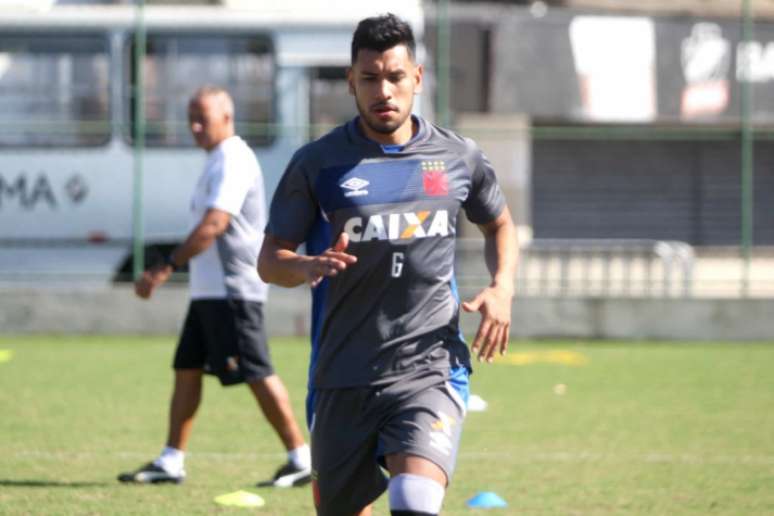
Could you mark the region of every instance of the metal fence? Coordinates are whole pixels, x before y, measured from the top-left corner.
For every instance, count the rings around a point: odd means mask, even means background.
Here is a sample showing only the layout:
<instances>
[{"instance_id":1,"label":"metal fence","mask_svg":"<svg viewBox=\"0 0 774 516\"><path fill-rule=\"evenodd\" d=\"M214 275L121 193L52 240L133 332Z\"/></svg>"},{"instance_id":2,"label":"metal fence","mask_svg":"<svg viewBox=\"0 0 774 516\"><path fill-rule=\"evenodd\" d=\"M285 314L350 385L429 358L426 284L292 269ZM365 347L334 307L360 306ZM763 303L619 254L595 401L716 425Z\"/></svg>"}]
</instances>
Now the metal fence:
<instances>
[{"instance_id":1,"label":"metal fence","mask_svg":"<svg viewBox=\"0 0 774 516\"><path fill-rule=\"evenodd\" d=\"M450 79L437 110L483 144L517 201L512 206L520 224L538 242L549 240L633 240L683 241L695 247L692 289L672 288L683 296L773 296L769 254L774 241L774 216L769 208L774 202L774 130L774 65L774 16L760 1L717 2L711 15L698 1L647 3L565 2L566 9L548 2L526 8L507 6L487 9L439 0L437 30L430 33L437 41L441 76ZM639 262L618 255L596 260L545 255L534 260L528 247L523 251L522 293L569 295L579 292L628 294L664 292L663 273L612 273L582 274L583 269L606 271L637 267ZM485 54L487 59L472 67L459 56ZM488 111L489 120L471 120L470 111Z\"/></svg>"},{"instance_id":2,"label":"metal fence","mask_svg":"<svg viewBox=\"0 0 774 516\"><path fill-rule=\"evenodd\" d=\"M682 242L619 239L615 240L546 239L531 241L520 248L516 290L519 297L691 297L693 293L695 255L692 246ZM489 275L481 259L482 242L475 240L462 240L458 246L458 267L462 285L485 284Z\"/></svg>"},{"instance_id":3,"label":"metal fence","mask_svg":"<svg viewBox=\"0 0 774 516\"><path fill-rule=\"evenodd\" d=\"M738 249L728 248L695 248L684 242L622 239L536 239L521 246L519 250L519 262L515 284L515 296L520 297L545 297L698 298L774 298L774 251L770 248L756 248L748 268ZM489 283L490 278L483 256L483 240L471 238L459 240L456 266L457 280L462 290L469 291L481 288Z\"/></svg>"},{"instance_id":4,"label":"metal fence","mask_svg":"<svg viewBox=\"0 0 774 516\"><path fill-rule=\"evenodd\" d=\"M655 13L610 11L606 18L591 10L513 6L476 6L444 1L426 3L427 90L436 100L423 99L425 114L477 140L494 165L519 227L527 234L519 268L517 294L527 296L721 297L774 296L774 211L774 57L774 22L740 10L738 17L672 16ZM0 167L0 282L107 282L131 278L128 250L151 261L187 223L186 199L203 159L185 131L185 98L205 74L226 82L237 98L239 132L253 139L271 192L293 150L355 112L342 65L297 66L275 56L276 44L265 30L260 38L245 37L244 31L211 40L174 31L148 32L144 50L142 16L134 33L104 38L93 25L81 35L68 30L44 37L43 31L0 30ZM488 281L478 242L461 241L458 269L460 285L481 285ZM142 221L157 217L163 207L175 222L142 229ZM81 222L79 233L69 231L77 219ZM99 191L111 192L110 198L96 199Z\"/></svg>"}]
</instances>

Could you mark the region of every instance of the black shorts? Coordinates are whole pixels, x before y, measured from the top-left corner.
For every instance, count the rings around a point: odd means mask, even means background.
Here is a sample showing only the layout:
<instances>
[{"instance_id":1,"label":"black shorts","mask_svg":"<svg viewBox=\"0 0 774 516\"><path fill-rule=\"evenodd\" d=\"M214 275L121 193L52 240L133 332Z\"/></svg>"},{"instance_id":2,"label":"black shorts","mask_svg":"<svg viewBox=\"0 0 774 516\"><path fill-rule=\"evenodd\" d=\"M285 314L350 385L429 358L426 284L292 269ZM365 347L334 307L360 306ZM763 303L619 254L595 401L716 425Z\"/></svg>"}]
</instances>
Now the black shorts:
<instances>
[{"instance_id":1,"label":"black shorts","mask_svg":"<svg viewBox=\"0 0 774 516\"><path fill-rule=\"evenodd\" d=\"M251 383L267 377L274 373L268 348L261 302L230 299L203 299L191 301L175 355L173 365L174 369L203 369L205 373L217 376L222 385L232 385L244 382Z\"/></svg>"}]
</instances>

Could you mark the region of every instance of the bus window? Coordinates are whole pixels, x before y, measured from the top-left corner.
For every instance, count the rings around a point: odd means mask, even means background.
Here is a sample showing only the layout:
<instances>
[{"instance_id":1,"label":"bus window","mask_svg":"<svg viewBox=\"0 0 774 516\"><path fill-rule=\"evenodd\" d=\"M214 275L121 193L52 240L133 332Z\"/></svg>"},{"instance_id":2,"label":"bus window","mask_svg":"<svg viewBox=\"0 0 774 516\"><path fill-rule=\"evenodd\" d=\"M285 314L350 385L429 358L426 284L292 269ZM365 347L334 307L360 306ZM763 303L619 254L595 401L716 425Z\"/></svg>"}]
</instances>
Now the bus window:
<instances>
[{"instance_id":1,"label":"bus window","mask_svg":"<svg viewBox=\"0 0 774 516\"><path fill-rule=\"evenodd\" d=\"M0 35L0 146L26 147L79 146L93 146L106 143L110 135L109 112L109 62L107 38L99 35L92 36L59 34L6 34Z\"/></svg>"},{"instance_id":2,"label":"bus window","mask_svg":"<svg viewBox=\"0 0 774 516\"><path fill-rule=\"evenodd\" d=\"M214 85L226 88L234 98L236 131L252 146L268 145L273 137L274 78L275 65L270 38L258 36L211 34L148 34L144 65L146 136L146 145L161 147L193 146L187 123L187 102L196 89L204 85ZM134 105L132 101L126 111L130 117L132 128ZM133 53L133 44L127 46L126 52ZM132 62L131 53L125 62ZM134 80L132 67L131 85ZM134 96L127 91L129 99ZM127 136L130 141L133 132Z\"/></svg>"},{"instance_id":3,"label":"bus window","mask_svg":"<svg viewBox=\"0 0 774 516\"><path fill-rule=\"evenodd\" d=\"M310 139L317 139L334 127L348 121L356 115L355 99L349 93L348 85L346 77L346 67L319 67L311 70L310 93Z\"/></svg>"}]
</instances>

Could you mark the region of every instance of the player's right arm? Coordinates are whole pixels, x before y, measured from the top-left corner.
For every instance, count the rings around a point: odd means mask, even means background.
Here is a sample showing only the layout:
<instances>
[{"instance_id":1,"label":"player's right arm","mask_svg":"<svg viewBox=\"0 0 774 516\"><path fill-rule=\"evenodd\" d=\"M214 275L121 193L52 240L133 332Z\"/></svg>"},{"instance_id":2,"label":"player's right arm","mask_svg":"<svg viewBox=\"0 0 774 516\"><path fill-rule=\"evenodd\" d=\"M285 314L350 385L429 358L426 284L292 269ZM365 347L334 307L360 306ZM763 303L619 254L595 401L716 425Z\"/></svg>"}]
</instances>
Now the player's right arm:
<instances>
[{"instance_id":1,"label":"player's right arm","mask_svg":"<svg viewBox=\"0 0 774 516\"><path fill-rule=\"evenodd\" d=\"M356 257L345 252L348 245L348 237L347 233L342 233L333 246L316 256L308 256L297 253L298 244L279 239L270 234L266 234L258 259L258 273L265 282L272 283L285 287L294 287L306 282L312 287L317 286L323 278L335 276L357 261Z\"/></svg>"},{"instance_id":2,"label":"player's right arm","mask_svg":"<svg viewBox=\"0 0 774 516\"><path fill-rule=\"evenodd\" d=\"M315 183L314 173L319 167L318 159L309 151L310 147L306 146L299 150L292 158L277 187L270 206L268 222L263 243L259 255L257 267L259 275L265 282L287 287L292 287L305 283L315 288L325 277L334 276L356 262L356 257L345 252L349 243L347 233L342 233L334 244L319 254L311 256L300 254L296 251L300 243L308 240L316 219L321 208L313 187Z\"/></svg>"}]
</instances>

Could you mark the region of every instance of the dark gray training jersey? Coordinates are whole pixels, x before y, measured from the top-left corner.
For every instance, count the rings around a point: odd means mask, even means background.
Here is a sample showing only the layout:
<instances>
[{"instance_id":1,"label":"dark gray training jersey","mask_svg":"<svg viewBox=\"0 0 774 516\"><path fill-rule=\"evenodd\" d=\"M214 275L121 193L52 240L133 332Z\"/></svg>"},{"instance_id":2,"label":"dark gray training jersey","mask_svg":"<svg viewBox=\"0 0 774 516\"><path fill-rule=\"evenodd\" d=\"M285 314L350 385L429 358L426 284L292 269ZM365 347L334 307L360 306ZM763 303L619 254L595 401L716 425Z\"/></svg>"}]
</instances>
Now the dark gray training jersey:
<instances>
[{"instance_id":1,"label":"dark gray training jersey","mask_svg":"<svg viewBox=\"0 0 774 516\"><path fill-rule=\"evenodd\" d=\"M300 149L291 160L273 198L266 232L284 241L307 244L307 251L314 255L329 247L341 232L348 232L350 242L347 252L357 256L358 262L336 276L327 279L314 290L312 353L310 385L321 389L381 384L408 378L426 369L450 371L461 366L469 367L468 354L458 330L459 303L454 276L455 225L461 207L471 222L482 225L495 219L506 205L490 164L474 142L415 117L417 132L405 146L383 146L365 137L355 119Z\"/></svg>"}]
</instances>

